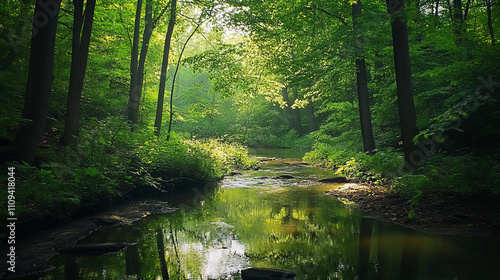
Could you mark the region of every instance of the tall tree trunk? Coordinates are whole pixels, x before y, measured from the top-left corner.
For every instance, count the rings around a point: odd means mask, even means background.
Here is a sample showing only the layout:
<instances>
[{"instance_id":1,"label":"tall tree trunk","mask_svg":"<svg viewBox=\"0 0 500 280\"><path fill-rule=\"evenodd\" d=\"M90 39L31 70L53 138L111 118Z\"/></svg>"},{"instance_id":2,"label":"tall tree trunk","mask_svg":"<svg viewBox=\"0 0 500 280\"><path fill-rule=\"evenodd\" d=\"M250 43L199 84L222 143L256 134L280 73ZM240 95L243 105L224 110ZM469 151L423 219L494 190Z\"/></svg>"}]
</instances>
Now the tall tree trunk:
<instances>
[{"instance_id":1,"label":"tall tree trunk","mask_svg":"<svg viewBox=\"0 0 500 280\"><path fill-rule=\"evenodd\" d=\"M287 120L289 128L291 129L295 129L294 124L293 118L292 111L288 95L288 89L285 85L282 89L282 98L285 103L285 107L283 108L284 112L284 115Z\"/></svg>"},{"instance_id":2,"label":"tall tree trunk","mask_svg":"<svg viewBox=\"0 0 500 280\"><path fill-rule=\"evenodd\" d=\"M74 141L74 135L78 133L82 92L88 58L88 54L90 42L96 0L88 0L86 4L85 13L83 9L83 0L74 0L74 7L73 35L72 40L72 60L66 114L64 133L61 143L64 145L68 145Z\"/></svg>"},{"instance_id":3,"label":"tall tree trunk","mask_svg":"<svg viewBox=\"0 0 500 280\"><path fill-rule=\"evenodd\" d=\"M139 119L139 107L144 83L144 79L145 71L144 72L146 58L150 40L154 27L152 15L152 7L151 0L146 0L145 27L142 40L141 50L138 63L135 69L131 64L131 78L130 93L128 105L128 118L131 124L137 124ZM138 47L135 51L133 51L131 63L137 61ZM136 71L135 76L133 71Z\"/></svg>"},{"instance_id":4,"label":"tall tree trunk","mask_svg":"<svg viewBox=\"0 0 500 280\"><path fill-rule=\"evenodd\" d=\"M296 109L293 109L294 118L293 116L295 127L295 128L299 136L303 136L303 132L301 120L300 110L299 108L295 108ZM295 101L298 100L298 90L299 89L295 88L293 90L294 99Z\"/></svg>"},{"instance_id":5,"label":"tall tree trunk","mask_svg":"<svg viewBox=\"0 0 500 280\"><path fill-rule=\"evenodd\" d=\"M465 23L466 19L467 20L470 9L470 6L472 2L472 0L467 0L466 4L463 18Z\"/></svg>"},{"instance_id":6,"label":"tall tree trunk","mask_svg":"<svg viewBox=\"0 0 500 280\"><path fill-rule=\"evenodd\" d=\"M488 25L490 35L491 39L491 43L494 47L495 43L495 40L494 31L492 23L492 9L491 11L492 4L492 0L486 0L487 5L487 9Z\"/></svg>"},{"instance_id":7,"label":"tall tree trunk","mask_svg":"<svg viewBox=\"0 0 500 280\"><path fill-rule=\"evenodd\" d=\"M450 0L446 0L447 2L448 11L451 23L452 21L453 23L454 18L453 17L453 8L451 4Z\"/></svg>"},{"instance_id":8,"label":"tall tree trunk","mask_svg":"<svg viewBox=\"0 0 500 280\"><path fill-rule=\"evenodd\" d=\"M411 170L415 167L417 159L411 158L414 156L415 146L412 141L417 133L416 118L416 114L414 105L413 92L411 73L411 63L409 53L408 36L406 24L403 20L404 16L404 8L403 0L387 0L388 11L392 18L391 27L392 31L394 56L398 103L404 155L407 167Z\"/></svg>"},{"instance_id":9,"label":"tall tree trunk","mask_svg":"<svg viewBox=\"0 0 500 280\"><path fill-rule=\"evenodd\" d=\"M352 5L353 27L355 33L354 38L357 70L356 74L357 78L357 86L359 110L361 128L364 150L365 152L369 152L375 150L375 145L372 128L370 106L368 88L368 81L364 56L364 47L361 36L361 33L358 20L361 14L361 0L358 0L358 2Z\"/></svg>"},{"instance_id":10,"label":"tall tree trunk","mask_svg":"<svg viewBox=\"0 0 500 280\"><path fill-rule=\"evenodd\" d=\"M169 113L169 122L166 141L169 141L170 139L171 130L173 118L173 98L175 86L175 83L183 53L189 41L201 25L201 21L196 27L189 37L187 39L184 44L180 54L178 60L173 78L172 83L170 98Z\"/></svg>"},{"instance_id":11,"label":"tall tree trunk","mask_svg":"<svg viewBox=\"0 0 500 280\"><path fill-rule=\"evenodd\" d=\"M141 97L137 98L138 82L138 67L139 45L139 39L141 16L142 4L142 0L137 0L134 29L134 31L131 51L130 72L131 79L130 82L129 98L128 107L128 117L131 123L137 123L138 117L138 110L136 118L135 111L135 107L139 108L140 98Z\"/></svg>"},{"instance_id":12,"label":"tall tree trunk","mask_svg":"<svg viewBox=\"0 0 500 280\"><path fill-rule=\"evenodd\" d=\"M317 130L317 127L315 118L315 114L314 103L311 101L310 100L307 106L308 118L309 128L309 132L313 132Z\"/></svg>"},{"instance_id":13,"label":"tall tree trunk","mask_svg":"<svg viewBox=\"0 0 500 280\"><path fill-rule=\"evenodd\" d=\"M435 18L438 18L439 12L439 1L441 0L436 0L435 8L435 12L434 14Z\"/></svg>"},{"instance_id":14,"label":"tall tree trunk","mask_svg":"<svg viewBox=\"0 0 500 280\"><path fill-rule=\"evenodd\" d=\"M456 45L461 45L463 40L463 36L465 32L465 28L464 19L461 0L453 0L453 21L452 23L454 32L456 37L456 42L455 40Z\"/></svg>"},{"instance_id":15,"label":"tall tree trunk","mask_svg":"<svg viewBox=\"0 0 500 280\"><path fill-rule=\"evenodd\" d=\"M175 24L176 18L176 6L177 0L172 0L171 3L170 17L166 35L165 40L163 57L161 71L157 108L154 127L155 127L155 133L158 137L160 136L162 120L163 110L164 101L165 87L167 76L168 63L170 48L171 39L173 32Z\"/></svg>"},{"instance_id":16,"label":"tall tree trunk","mask_svg":"<svg viewBox=\"0 0 500 280\"><path fill-rule=\"evenodd\" d=\"M139 57L138 65L136 71L135 86L133 86L131 81L130 94L128 105L128 118L131 124L137 124L139 120L139 112L141 95L144 103L144 97L142 93L144 89L145 73L145 63L149 47L150 39L159 19L160 19L166 10L167 6L159 13L155 19L152 18L153 13L152 10L152 0L146 0L145 25L142 41L141 49ZM134 58L137 59L137 53ZM131 71L133 72L133 67L131 67ZM132 72L131 73L131 79L132 81Z\"/></svg>"},{"instance_id":17,"label":"tall tree trunk","mask_svg":"<svg viewBox=\"0 0 500 280\"><path fill-rule=\"evenodd\" d=\"M31 43L29 70L28 78L25 96L25 101L22 116L26 121L21 124L14 141L13 148L16 160L32 163L45 128L48 113L53 71L55 39L56 34L58 13L61 1L57 0L43 2L39 0L35 5Z\"/></svg>"}]
</instances>

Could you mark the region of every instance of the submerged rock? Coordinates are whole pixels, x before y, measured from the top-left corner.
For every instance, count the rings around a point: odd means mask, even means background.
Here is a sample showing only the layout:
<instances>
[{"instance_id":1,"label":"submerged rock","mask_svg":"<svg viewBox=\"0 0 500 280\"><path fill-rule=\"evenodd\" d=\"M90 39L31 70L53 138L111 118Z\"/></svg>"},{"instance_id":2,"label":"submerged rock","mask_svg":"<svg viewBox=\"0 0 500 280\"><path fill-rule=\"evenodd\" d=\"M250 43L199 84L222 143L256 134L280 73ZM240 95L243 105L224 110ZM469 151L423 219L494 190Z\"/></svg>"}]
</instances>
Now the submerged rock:
<instances>
[{"instance_id":1,"label":"submerged rock","mask_svg":"<svg viewBox=\"0 0 500 280\"><path fill-rule=\"evenodd\" d=\"M283 174L285 175L281 175L274 177L272 178L274 179L294 179L295 177L291 175L289 175Z\"/></svg>"},{"instance_id":2,"label":"submerged rock","mask_svg":"<svg viewBox=\"0 0 500 280\"><path fill-rule=\"evenodd\" d=\"M241 276L243 280L291 280L295 279L295 273L289 271L267 268L249 268L241 271Z\"/></svg>"},{"instance_id":3,"label":"submerged rock","mask_svg":"<svg viewBox=\"0 0 500 280\"><path fill-rule=\"evenodd\" d=\"M346 177L342 177L343 176L339 177L335 177L322 179L318 180L318 182L323 183L347 183L348 181Z\"/></svg>"}]
</instances>

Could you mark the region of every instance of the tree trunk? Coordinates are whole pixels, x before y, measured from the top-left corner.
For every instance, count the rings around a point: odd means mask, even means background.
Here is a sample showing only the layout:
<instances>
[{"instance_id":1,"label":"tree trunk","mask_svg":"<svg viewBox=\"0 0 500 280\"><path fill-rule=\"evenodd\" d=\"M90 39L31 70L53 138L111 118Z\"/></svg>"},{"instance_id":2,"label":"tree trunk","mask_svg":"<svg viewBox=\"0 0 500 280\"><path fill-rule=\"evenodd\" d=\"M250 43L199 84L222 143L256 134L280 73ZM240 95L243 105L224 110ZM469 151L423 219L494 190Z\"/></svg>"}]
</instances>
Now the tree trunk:
<instances>
[{"instance_id":1,"label":"tree trunk","mask_svg":"<svg viewBox=\"0 0 500 280\"><path fill-rule=\"evenodd\" d=\"M388 11L392 18L391 27L392 31L394 56L398 103L404 155L407 167L412 170L417 163L414 157L415 146L412 141L417 133L416 118L416 114L414 105L413 92L411 73L411 63L409 53L408 36L406 24L403 20L404 11L403 0L387 0Z\"/></svg>"},{"instance_id":2,"label":"tree trunk","mask_svg":"<svg viewBox=\"0 0 500 280\"><path fill-rule=\"evenodd\" d=\"M177 0L172 0L171 5L170 17L166 35L165 40L163 57L161 71L160 83L159 88L157 108L154 127L155 129L155 133L158 137L160 136L162 120L165 89L166 80L167 76L168 63L170 48L171 39L173 32L175 24L176 18L176 6Z\"/></svg>"},{"instance_id":3,"label":"tree trunk","mask_svg":"<svg viewBox=\"0 0 500 280\"><path fill-rule=\"evenodd\" d=\"M436 0L435 8L435 12L434 14L435 18L438 18L439 12L439 0Z\"/></svg>"},{"instance_id":4,"label":"tree trunk","mask_svg":"<svg viewBox=\"0 0 500 280\"><path fill-rule=\"evenodd\" d=\"M57 20L61 0L54 0L49 2L37 1L34 11L33 27L32 32L30 56L28 80L26 89L25 100L22 116L26 121L21 124L14 141L13 148L16 160L32 163L45 128L47 118L52 80L53 70L55 38L57 26Z\"/></svg>"},{"instance_id":5,"label":"tree trunk","mask_svg":"<svg viewBox=\"0 0 500 280\"><path fill-rule=\"evenodd\" d=\"M315 112L314 105L312 101L309 101L308 105L307 106L308 117L309 127L309 132L312 132L317 130L317 127L315 117Z\"/></svg>"},{"instance_id":6,"label":"tree trunk","mask_svg":"<svg viewBox=\"0 0 500 280\"><path fill-rule=\"evenodd\" d=\"M142 91L142 87L144 74L144 64L150 37L152 30L152 14L151 0L147 0L146 5L146 13L145 17L146 23L143 35L143 40L140 57L138 62L139 50L140 15L141 14L142 0L138 0L137 5L132 48L131 55L130 73L131 77L129 94L129 98L127 110L128 119L131 124L137 124L139 116L139 108Z\"/></svg>"},{"instance_id":7,"label":"tree trunk","mask_svg":"<svg viewBox=\"0 0 500 280\"><path fill-rule=\"evenodd\" d=\"M491 9L492 5L492 1L490 0L486 0L487 5L487 9L488 25L491 41L492 46L496 45L495 44L495 40L494 31L492 23L492 11Z\"/></svg>"},{"instance_id":8,"label":"tree trunk","mask_svg":"<svg viewBox=\"0 0 500 280\"><path fill-rule=\"evenodd\" d=\"M72 40L72 59L66 115L64 133L61 143L64 145L68 145L74 141L74 135L78 133L82 92L86 69L87 65L89 48L96 0L89 0L86 4L85 13L83 10L83 0L74 0L74 7L73 35Z\"/></svg>"},{"instance_id":9,"label":"tree trunk","mask_svg":"<svg viewBox=\"0 0 500 280\"><path fill-rule=\"evenodd\" d=\"M361 36L358 19L361 14L361 1L358 0L358 2L352 5L353 26L355 35L354 36L356 59L357 73L356 71L357 81L357 86L359 110L361 128L364 150L365 152L369 152L375 150L375 145L372 128L370 106L368 88L367 82L368 83L365 60L363 57L364 55L364 47Z\"/></svg>"},{"instance_id":10,"label":"tree trunk","mask_svg":"<svg viewBox=\"0 0 500 280\"><path fill-rule=\"evenodd\" d=\"M456 42L455 40L456 45L461 45L461 44L463 40L463 35L465 32L465 27L463 14L461 0L453 0L453 21L452 23L454 32L456 37Z\"/></svg>"},{"instance_id":11,"label":"tree trunk","mask_svg":"<svg viewBox=\"0 0 500 280\"><path fill-rule=\"evenodd\" d=\"M287 120L289 128L291 129L295 129L294 124L292 110L290 104L290 102L288 96L288 89L285 85L282 89L282 96L283 100L285 103L285 107L283 108L284 112L284 115Z\"/></svg>"},{"instance_id":12,"label":"tree trunk","mask_svg":"<svg viewBox=\"0 0 500 280\"><path fill-rule=\"evenodd\" d=\"M470 9L470 6L472 2L472 0L467 0L466 7L465 5L464 17L463 15L464 22L467 20Z\"/></svg>"},{"instance_id":13,"label":"tree trunk","mask_svg":"<svg viewBox=\"0 0 500 280\"><path fill-rule=\"evenodd\" d=\"M294 118L293 116L295 127L295 128L299 136L303 136L303 132L301 120L300 110L299 108L295 108L296 109L293 109ZM295 101L298 100L298 89L294 87L293 92Z\"/></svg>"},{"instance_id":14,"label":"tree trunk","mask_svg":"<svg viewBox=\"0 0 500 280\"><path fill-rule=\"evenodd\" d=\"M183 53L189 41L201 25L201 21L196 27L189 37L187 39L184 44L179 56L175 71L172 82L170 98L169 117L169 122L166 141L169 141L170 139L171 130L173 118L173 98L175 86L175 83Z\"/></svg>"}]
</instances>

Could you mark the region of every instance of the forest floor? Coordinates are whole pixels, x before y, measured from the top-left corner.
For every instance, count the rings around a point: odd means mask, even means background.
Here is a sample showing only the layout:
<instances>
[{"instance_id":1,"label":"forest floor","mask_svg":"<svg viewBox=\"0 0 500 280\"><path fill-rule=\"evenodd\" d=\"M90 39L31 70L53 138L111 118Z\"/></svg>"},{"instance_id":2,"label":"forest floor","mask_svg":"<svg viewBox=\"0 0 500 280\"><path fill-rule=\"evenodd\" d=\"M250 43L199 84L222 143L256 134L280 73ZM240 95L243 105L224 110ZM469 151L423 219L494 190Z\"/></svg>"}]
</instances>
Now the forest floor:
<instances>
[{"instance_id":1,"label":"forest floor","mask_svg":"<svg viewBox=\"0 0 500 280\"><path fill-rule=\"evenodd\" d=\"M429 233L463 235L476 235L500 237L500 205L498 197L474 195L468 196L446 193L432 193L423 195L413 210L414 214L413 218L409 219L410 205L409 198L398 194L392 194L385 188L352 183L348 183L336 189L331 190L326 193L336 197L348 204L352 204L364 211L389 221L411 228Z\"/></svg>"}]
</instances>

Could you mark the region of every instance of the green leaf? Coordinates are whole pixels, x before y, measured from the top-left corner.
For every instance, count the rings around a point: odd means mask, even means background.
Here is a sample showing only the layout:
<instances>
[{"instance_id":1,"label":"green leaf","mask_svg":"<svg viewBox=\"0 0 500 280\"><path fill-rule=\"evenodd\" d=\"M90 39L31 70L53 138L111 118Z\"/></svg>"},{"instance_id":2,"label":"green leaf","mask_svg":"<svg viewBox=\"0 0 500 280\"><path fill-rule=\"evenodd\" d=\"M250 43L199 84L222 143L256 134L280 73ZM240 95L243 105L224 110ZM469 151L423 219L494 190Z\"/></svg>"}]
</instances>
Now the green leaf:
<instances>
[{"instance_id":1,"label":"green leaf","mask_svg":"<svg viewBox=\"0 0 500 280\"><path fill-rule=\"evenodd\" d=\"M414 218L415 214L413 209L409 211L408 215L408 219L412 220Z\"/></svg>"},{"instance_id":2,"label":"green leaf","mask_svg":"<svg viewBox=\"0 0 500 280\"><path fill-rule=\"evenodd\" d=\"M443 136L444 135L437 133L439 134L435 134L435 138L438 142L443 143L445 142L445 140Z\"/></svg>"},{"instance_id":3,"label":"green leaf","mask_svg":"<svg viewBox=\"0 0 500 280\"><path fill-rule=\"evenodd\" d=\"M95 176L99 174L99 171L93 168L89 167L90 168L86 168L85 171L86 174L91 176Z\"/></svg>"}]
</instances>

